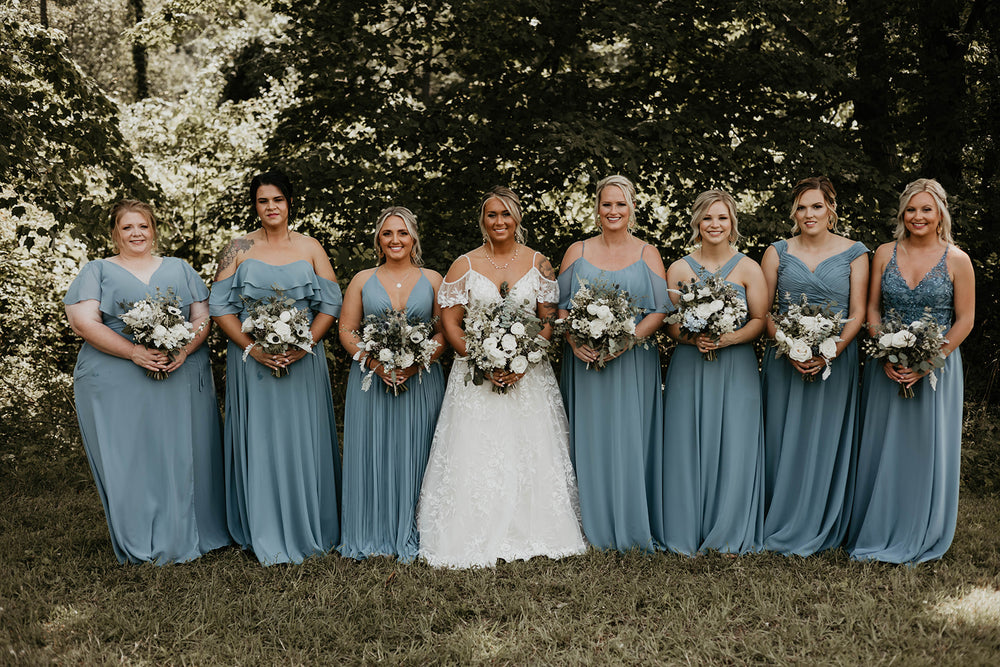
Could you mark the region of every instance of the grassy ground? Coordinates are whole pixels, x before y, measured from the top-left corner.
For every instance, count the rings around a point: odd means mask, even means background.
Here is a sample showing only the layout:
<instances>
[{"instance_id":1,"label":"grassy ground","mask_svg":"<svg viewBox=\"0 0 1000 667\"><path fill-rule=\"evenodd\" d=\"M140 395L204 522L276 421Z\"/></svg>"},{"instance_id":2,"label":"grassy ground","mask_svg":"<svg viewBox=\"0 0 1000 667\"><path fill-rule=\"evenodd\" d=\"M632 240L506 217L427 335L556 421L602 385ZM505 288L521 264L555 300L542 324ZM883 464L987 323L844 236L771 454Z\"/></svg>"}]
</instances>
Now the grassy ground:
<instances>
[{"instance_id":1,"label":"grassy ground","mask_svg":"<svg viewBox=\"0 0 1000 667\"><path fill-rule=\"evenodd\" d=\"M384 661L391 663L717 664L778 663L869 664L997 664L1000 655L1000 499L963 495L955 544L943 561L914 567L851 563L841 551L805 559L764 554L731 559L716 555L690 559L672 555L592 553L556 562L541 558L484 571L436 571L424 565L403 566L382 558L358 564L335 556L310 560L303 565L263 568L236 549L223 549L190 564L163 567L118 565L113 557L98 497L82 460L43 485L11 477L0 482L0 664L330 664Z\"/></svg>"}]
</instances>

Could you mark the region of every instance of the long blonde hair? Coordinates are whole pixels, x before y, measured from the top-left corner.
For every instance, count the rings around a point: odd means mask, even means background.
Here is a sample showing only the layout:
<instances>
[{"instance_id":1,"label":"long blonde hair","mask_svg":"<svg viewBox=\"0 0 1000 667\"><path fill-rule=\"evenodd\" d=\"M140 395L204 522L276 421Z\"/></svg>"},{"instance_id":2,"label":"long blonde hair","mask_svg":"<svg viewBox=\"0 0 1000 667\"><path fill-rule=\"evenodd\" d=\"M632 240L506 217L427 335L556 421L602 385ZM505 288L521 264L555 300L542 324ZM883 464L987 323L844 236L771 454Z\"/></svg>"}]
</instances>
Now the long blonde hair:
<instances>
[{"instance_id":1,"label":"long blonde hair","mask_svg":"<svg viewBox=\"0 0 1000 667\"><path fill-rule=\"evenodd\" d=\"M516 225L515 234L515 241L520 244L525 244L525 233L521 223L523 215L519 198L511 189L503 186L496 186L485 192L481 200L479 214L479 225L484 244L488 244L492 250L492 242L487 233L485 222L485 206L490 200L495 198L501 200L515 221Z\"/></svg>"},{"instance_id":2,"label":"long blonde hair","mask_svg":"<svg viewBox=\"0 0 1000 667\"><path fill-rule=\"evenodd\" d=\"M952 219L948 208L946 192L939 182L934 179L921 178L909 183L900 195L899 206L896 216L896 225L893 236L897 240L901 240L909 236L909 232L906 228L904 222L905 210L914 196L922 192L928 192L936 202L941 219L938 228L938 236L947 243L953 244L952 229Z\"/></svg>"},{"instance_id":3,"label":"long blonde hair","mask_svg":"<svg viewBox=\"0 0 1000 667\"><path fill-rule=\"evenodd\" d=\"M394 216L401 218L408 232L413 240L413 245L410 255L411 263L418 267L423 266L422 253L417 225L416 217L408 208L400 206L391 206L382 210L379 215L375 226L374 239L375 248L379 258L378 262L379 266L386 260L381 248L379 238L382 228L387 219Z\"/></svg>"},{"instance_id":4,"label":"long blonde hair","mask_svg":"<svg viewBox=\"0 0 1000 667\"><path fill-rule=\"evenodd\" d=\"M724 203L728 209L731 221L731 230L729 238L730 245L735 245L740 238L737 219L735 202L732 196L723 190L713 189L699 194L692 207L691 225L693 232L689 243L701 242L700 222L711 206L718 202Z\"/></svg>"}]
</instances>

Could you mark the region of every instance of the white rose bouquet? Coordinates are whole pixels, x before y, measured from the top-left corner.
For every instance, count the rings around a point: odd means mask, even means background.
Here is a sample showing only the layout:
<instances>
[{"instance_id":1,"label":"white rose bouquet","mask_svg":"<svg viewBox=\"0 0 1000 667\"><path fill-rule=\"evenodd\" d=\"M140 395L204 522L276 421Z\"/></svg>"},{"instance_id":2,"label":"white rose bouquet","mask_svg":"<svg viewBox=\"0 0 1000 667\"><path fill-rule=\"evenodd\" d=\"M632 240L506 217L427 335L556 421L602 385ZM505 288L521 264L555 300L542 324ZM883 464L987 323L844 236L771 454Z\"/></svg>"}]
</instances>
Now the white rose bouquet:
<instances>
[{"instance_id":1,"label":"white rose bouquet","mask_svg":"<svg viewBox=\"0 0 1000 667\"><path fill-rule=\"evenodd\" d=\"M605 367L610 359L642 342L635 334L635 318L640 312L635 298L616 284L599 279L592 282L580 278L580 287L571 299L569 317L555 321L555 331L557 335L565 335L577 346L586 345L599 353L597 361L593 362L593 369L599 370Z\"/></svg>"},{"instance_id":2,"label":"white rose bouquet","mask_svg":"<svg viewBox=\"0 0 1000 667\"><path fill-rule=\"evenodd\" d=\"M787 311L775 319L776 333L775 332L776 358L785 355L798 362L805 362L815 356L824 359L825 365L821 378L825 381L831 374L831 362L836 356L836 344L842 340L839 335L845 323L851 320L844 318L842 313L832 311L837 304L812 305L808 303L807 298L803 293L800 304L791 304ZM802 380L811 382L815 380L816 375L800 373Z\"/></svg>"},{"instance_id":3,"label":"white rose bouquet","mask_svg":"<svg viewBox=\"0 0 1000 667\"><path fill-rule=\"evenodd\" d=\"M406 385L395 385L396 372L417 365L423 370L429 370L433 356L440 344L433 338L433 322L429 323L409 320L405 312L389 308L379 314L370 314L362 321L360 331L353 332L360 338L359 351L352 357L361 364L369 354L379 361L386 371L390 372L394 383L391 388L394 396L408 389ZM371 369L362 379L361 388L365 392L370 389L375 371ZM390 387L386 385L386 392L390 391Z\"/></svg>"},{"instance_id":4,"label":"white rose bouquet","mask_svg":"<svg viewBox=\"0 0 1000 667\"><path fill-rule=\"evenodd\" d=\"M927 372L931 388L936 391L937 378L934 371L945 367L945 357L941 348L948 341L944 336L944 329L932 316L928 308L920 320L905 324L894 310L890 311L880 324L869 327L876 333L873 337L865 339L861 345L868 356L878 359L885 359L892 363L920 372ZM898 396L911 399L915 394L913 386L907 387L901 383Z\"/></svg>"},{"instance_id":5,"label":"white rose bouquet","mask_svg":"<svg viewBox=\"0 0 1000 667\"><path fill-rule=\"evenodd\" d=\"M693 277L689 283L678 282L679 290L670 290L680 295L676 311L666 318L667 323L679 323L681 332L688 337L694 337L702 333L718 341L723 334L735 331L748 313L747 306L733 285L714 274L699 280ZM716 350L710 350L702 354L705 360L710 361L717 359Z\"/></svg>"},{"instance_id":6,"label":"white rose bouquet","mask_svg":"<svg viewBox=\"0 0 1000 667\"><path fill-rule=\"evenodd\" d=\"M150 348L164 351L172 361L181 348L194 339L200 329L195 331L192 324L184 318L178 298L172 288L168 288L165 294L157 287L155 298L150 296L145 299L131 303L122 302L118 305L126 311L119 317L126 325L124 332L131 335L135 342ZM146 370L146 375L156 380L164 380L169 374L165 371ZM200 325L204 327L208 319Z\"/></svg>"},{"instance_id":7,"label":"white rose bouquet","mask_svg":"<svg viewBox=\"0 0 1000 667\"><path fill-rule=\"evenodd\" d=\"M254 300L241 295L247 315L242 324L242 331L248 334L267 354L281 354L293 346L312 354L313 339L310 327L311 321L307 311L294 306L294 299L286 297L281 289L273 286L274 294L261 300ZM289 374L289 368L278 368L271 371L273 376L279 378ZM242 358L245 363L252 345L245 350Z\"/></svg>"},{"instance_id":8,"label":"white rose bouquet","mask_svg":"<svg viewBox=\"0 0 1000 667\"><path fill-rule=\"evenodd\" d=\"M491 304L470 304L466 309L464 321L466 346L469 369L465 377L466 384L470 381L480 386L492 372L507 371L523 375L531 364L536 364L546 358L549 341L539 335L543 327L543 322L535 316L528 302L516 303L509 295L509 288L505 280L501 285L501 300ZM504 394L511 388L493 385L493 391Z\"/></svg>"}]
</instances>

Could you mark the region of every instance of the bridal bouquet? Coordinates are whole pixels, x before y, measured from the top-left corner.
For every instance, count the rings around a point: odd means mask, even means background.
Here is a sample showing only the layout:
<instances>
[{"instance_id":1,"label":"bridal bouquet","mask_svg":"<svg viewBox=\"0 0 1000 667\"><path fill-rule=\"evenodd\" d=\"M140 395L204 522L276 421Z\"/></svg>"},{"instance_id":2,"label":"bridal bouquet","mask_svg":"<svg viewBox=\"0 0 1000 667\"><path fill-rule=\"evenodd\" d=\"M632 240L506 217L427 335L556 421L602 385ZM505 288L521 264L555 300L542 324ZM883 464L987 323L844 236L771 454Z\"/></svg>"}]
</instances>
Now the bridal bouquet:
<instances>
[{"instance_id":1,"label":"bridal bouquet","mask_svg":"<svg viewBox=\"0 0 1000 667\"><path fill-rule=\"evenodd\" d=\"M843 319L843 313L831 310L838 304L811 305L803 293L800 304L792 304L785 313L777 317L775 321L776 358L786 354L794 361L805 362L815 356L820 357L825 361L825 367L821 376L822 380L826 380L831 374L831 362L836 356L836 343L842 340L839 334L848 319ZM816 375L799 373L802 379L810 382L815 380Z\"/></svg>"},{"instance_id":2,"label":"bridal bouquet","mask_svg":"<svg viewBox=\"0 0 1000 667\"><path fill-rule=\"evenodd\" d=\"M509 288L505 280L500 286L501 300L490 304L474 303L467 306L464 321L466 346L469 369L465 377L466 384L470 381L480 386L493 371L507 371L519 374L525 373L530 364L538 363L545 358L549 341L539 335L543 327L542 321L532 313L528 301L517 303L509 295ZM510 388L493 385L493 392L506 393Z\"/></svg>"},{"instance_id":3,"label":"bridal bouquet","mask_svg":"<svg viewBox=\"0 0 1000 667\"><path fill-rule=\"evenodd\" d=\"M134 341L147 347L164 351L172 361L181 348L195 338L197 334L191 323L184 318L178 298L172 288L168 288L164 295L158 287L155 296L131 303L121 302L119 306L127 310L120 317L125 324L124 333L132 335ZM165 371L146 370L146 375L156 380L164 380L169 374ZM207 318L202 327L208 322Z\"/></svg>"},{"instance_id":4,"label":"bridal bouquet","mask_svg":"<svg viewBox=\"0 0 1000 667\"><path fill-rule=\"evenodd\" d=\"M585 345L597 351L599 355L593 366L597 370L604 368L610 359L635 345L639 340L635 335L635 316L640 312L635 298L616 284L600 280L590 282L580 278L580 287L571 299L569 316L555 322L556 335L566 335L576 346Z\"/></svg>"},{"instance_id":5,"label":"bridal bouquet","mask_svg":"<svg viewBox=\"0 0 1000 667\"><path fill-rule=\"evenodd\" d=\"M389 308L380 314L370 314L363 319L360 332L354 332L360 340L359 350L353 357L355 361L361 362L367 355L371 355L380 362L385 370L391 372L394 383L391 388L394 395L409 388L405 385L395 385L396 371L416 365L425 370L429 370L433 355L440 344L432 338L433 334L432 323L410 322L405 312ZM375 371L371 369L362 379L361 386L362 391L368 391L371 386ZM390 387L386 386L386 392L390 391Z\"/></svg>"},{"instance_id":6,"label":"bridal bouquet","mask_svg":"<svg viewBox=\"0 0 1000 667\"><path fill-rule=\"evenodd\" d=\"M713 274L699 280L693 277L689 283L678 282L679 290L671 290L680 295L677 310L665 320L669 323L679 323L681 332L688 337L694 337L702 333L717 340L724 334L735 331L748 312L746 303L739 295L735 287L718 276ZM712 361L718 357L714 349L702 354L705 360Z\"/></svg>"},{"instance_id":7,"label":"bridal bouquet","mask_svg":"<svg viewBox=\"0 0 1000 667\"><path fill-rule=\"evenodd\" d=\"M862 346L868 356L878 359L886 359L891 363L920 372L928 372L928 379L932 389L936 391L937 378L934 369L944 369L945 357L941 349L947 340L944 336L944 329L932 316L928 308L925 313L920 320L905 324L894 310L890 311L880 324L872 327L875 332L874 336L863 341ZM912 398L915 394L913 386L907 387L900 382L899 397Z\"/></svg>"},{"instance_id":8,"label":"bridal bouquet","mask_svg":"<svg viewBox=\"0 0 1000 667\"><path fill-rule=\"evenodd\" d=\"M261 300L254 300L241 295L247 315L242 324L242 331L248 334L267 354L281 354L293 346L312 354L313 339L310 327L311 321L307 311L294 306L295 300L287 297L280 288L272 287L274 294ZM289 368L278 368L271 371L274 377L279 378L289 374ZM244 363L253 345L244 350L242 358Z\"/></svg>"}]
</instances>

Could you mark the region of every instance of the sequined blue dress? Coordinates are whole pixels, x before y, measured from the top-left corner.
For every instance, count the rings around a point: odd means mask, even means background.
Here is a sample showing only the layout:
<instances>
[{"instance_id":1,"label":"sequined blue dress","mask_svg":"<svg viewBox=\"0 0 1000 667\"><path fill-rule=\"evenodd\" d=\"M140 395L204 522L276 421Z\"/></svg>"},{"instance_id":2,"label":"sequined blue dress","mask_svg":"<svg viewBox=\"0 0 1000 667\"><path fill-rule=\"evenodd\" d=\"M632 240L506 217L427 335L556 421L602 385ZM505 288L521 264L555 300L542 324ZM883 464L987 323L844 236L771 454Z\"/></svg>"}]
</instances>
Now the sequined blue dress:
<instances>
[{"instance_id":1,"label":"sequined blue dress","mask_svg":"<svg viewBox=\"0 0 1000 667\"><path fill-rule=\"evenodd\" d=\"M288 375L276 379L268 368L249 357L244 363L241 349L230 340L227 352L227 376L224 437L228 525L233 536L244 549L252 549L263 565L302 561L306 556L324 554L338 544L340 536L339 508L340 460L328 370L322 340L315 345L312 352L290 366ZM338 284L316 275L309 261L300 260L284 265L271 265L255 259L245 259L231 277L216 282L211 288L210 309L213 316L233 314L245 320L245 308L241 294L258 301L274 294L273 285L283 290L285 295L296 300L295 306L312 312L339 316L342 299Z\"/></svg>"},{"instance_id":2,"label":"sequined blue dress","mask_svg":"<svg viewBox=\"0 0 1000 667\"><path fill-rule=\"evenodd\" d=\"M861 430L854 502L846 545L852 558L897 563L914 563L941 558L952 543L957 519L963 400L963 370L959 348L948 355L944 369L939 371L936 392L925 377L916 384L914 398L899 397L897 384L888 378L879 362L866 363L863 380ZM916 287L911 290L899 272L895 248L881 278L882 312L896 311L905 322L921 319L927 307L940 325L950 327L954 317L954 290L946 267L947 248L938 263L926 273Z\"/></svg>"},{"instance_id":3,"label":"sequined blue dress","mask_svg":"<svg viewBox=\"0 0 1000 667\"><path fill-rule=\"evenodd\" d=\"M711 549L726 553L742 553L761 549L763 529L763 427L760 382L756 356L750 343L720 348L717 360L706 361L695 345L679 344L674 350L667 373L665 390L663 475L664 493L664 537L666 549L689 555ZM716 272L725 279L744 255L738 253ZM711 274L688 255L685 259L700 279ZM745 300L744 286L733 284Z\"/></svg>"},{"instance_id":4,"label":"sequined blue dress","mask_svg":"<svg viewBox=\"0 0 1000 667\"><path fill-rule=\"evenodd\" d=\"M840 545L846 533L853 491L849 474L856 446L859 384L857 343L853 340L832 363L830 377L805 382L786 357L776 358L773 347L768 347L764 353L762 378L765 432L765 496L764 549L803 556ZM833 309L846 314L850 300L851 263L868 252L861 242L824 260L812 271L798 258L788 252L787 241L773 243L779 257L777 295L779 311L785 313L791 303L799 303L803 294L812 305L837 304Z\"/></svg>"},{"instance_id":5,"label":"sequined blue dress","mask_svg":"<svg viewBox=\"0 0 1000 667\"><path fill-rule=\"evenodd\" d=\"M202 345L164 380L153 380L131 360L109 355L84 342L74 372L75 402L84 446L104 509L115 555L121 563L150 561L159 564L191 560L206 552L232 543L226 526L222 452L219 415L207 346ZM130 341L120 316L129 309L122 306L155 295L157 289L173 288L185 319L190 317L190 304L208 299L208 290L196 272L181 259L165 257L147 284L113 261L96 260L86 264L71 285L63 303L68 305L87 300L98 300L103 324Z\"/></svg>"},{"instance_id":6,"label":"sequined blue dress","mask_svg":"<svg viewBox=\"0 0 1000 667\"><path fill-rule=\"evenodd\" d=\"M416 522L416 506L445 387L441 365L437 364L406 381L407 390L395 397L375 375L368 391L361 391L361 381L367 372L355 363L350 370L345 411L342 540L338 550L342 555L360 560L373 555L395 556L402 562L410 562L418 556L419 544ZM431 322L435 296L433 286L422 274L406 301L406 313L411 320ZM363 315L380 314L393 307L391 299L374 272L362 287Z\"/></svg>"},{"instance_id":7,"label":"sequined blue dress","mask_svg":"<svg viewBox=\"0 0 1000 667\"><path fill-rule=\"evenodd\" d=\"M611 361L601 370L588 369L566 343L564 347L560 386L570 424L570 451L578 479L583 528L588 541L597 548L625 550L635 547L652 552L662 546L659 529L662 525L662 396L659 356L655 344L647 348L635 347ZM616 284L636 298L641 311L636 317L636 323L651 313L665 313L668 308L666 281L651 271L639 254L636 262L620 270L610 271L599 269L582 256L559 275L560 309L571 310L571 297L579 290L581 278L591 283L598 279Z\"/></svg>"}]
</instances>

